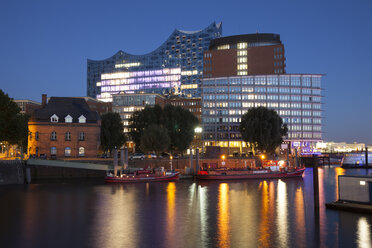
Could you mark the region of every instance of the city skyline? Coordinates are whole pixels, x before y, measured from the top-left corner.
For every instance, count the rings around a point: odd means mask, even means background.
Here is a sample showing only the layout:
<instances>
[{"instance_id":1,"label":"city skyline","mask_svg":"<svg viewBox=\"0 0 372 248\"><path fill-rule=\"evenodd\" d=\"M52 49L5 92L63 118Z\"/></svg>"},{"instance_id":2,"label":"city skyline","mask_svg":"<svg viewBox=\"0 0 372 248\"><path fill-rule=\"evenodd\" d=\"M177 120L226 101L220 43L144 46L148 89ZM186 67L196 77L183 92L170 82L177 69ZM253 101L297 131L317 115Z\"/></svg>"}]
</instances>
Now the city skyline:
<instances>
[{"instance_id":1,"label":"city skyline","mask_svg":"<svg viewBox=\"0 0 372 248\"><path fill-rule=\"evenodd\" d=\"M0 3L0 26L5 38L1 40L0 57L0 71L3 77L0 88L12 98L41 101L41 94L46 93L50 96L86 96L87 59L103 60L120 50L133 54L145 54L158 48L174 29L189 30L199 30L213 22L223 22L223 36L252 33L278 33L285 45L286 69L287 73L314 73L326 74L322 81L324 99L323 114L324 118L323 139L327 141L339 141L372 143L372 133L369 133L369 123L372 119L368 114L368 93L372 91L368 71L372 54L367 43L372 34L369 26L372 22L368 12L372 7L370 2L365 1L356 5L349 3L324 3L320 2L302 3L293 3L292 1L250 4L242 1L222 5L191 1L186 5L171 2L153 3L115 3L102 5L98 2L75 3L70 2L52 3L47 2L38 4L25 2L21 3ZM127 11L131 9L139 11Z\"/></svg>"}]
</instances>

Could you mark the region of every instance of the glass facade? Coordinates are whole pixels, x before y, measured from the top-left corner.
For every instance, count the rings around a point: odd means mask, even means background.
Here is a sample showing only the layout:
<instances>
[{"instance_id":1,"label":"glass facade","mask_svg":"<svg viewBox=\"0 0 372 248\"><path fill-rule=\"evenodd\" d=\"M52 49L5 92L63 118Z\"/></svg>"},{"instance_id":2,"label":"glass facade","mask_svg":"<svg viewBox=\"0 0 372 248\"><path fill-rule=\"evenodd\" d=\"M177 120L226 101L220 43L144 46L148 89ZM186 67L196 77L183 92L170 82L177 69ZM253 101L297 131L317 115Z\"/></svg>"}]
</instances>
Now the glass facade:
<instances>
[{"instance_id":1,"label":"glass facade","mask_svg":"<svg viewBox=\"0 0 372 248\"><path fill-rule=\"evenodd\" d=\"M309 143L320 141L322 138L322 111L321 80L322 75L306 74L287 74L283 75L271 75L249 76L219 78L203 79L202 86L202 109L203 139L206 145L216 145L232 147L237 146L242 146L241 137L239 130L241 117L249 108L263 106L273 109L282 117L284 122L288 125L288 136L285 140L291 141L298 146L298 142Z\"/></svg>"},{"instance_id":2,"label":"glass facade","mask_svg":"<svg viewBox=\"0 0 372 248\"><path fill-rule=\"evenodd\" d=\"M135 111L139 111L143 110L147 106L153 106L157 103L156 100L157 98L161 98L161 96L156 94L120 94L118 95L113 95L112 108L114 113L119 113L124 126L124 132L129 134L129 121L132 115Z\"/></svg>"},{"instance_id":3,"label":"glass facade","mask_svg":"<svg viewBox=\"0 0 372 248\"><path fill-rule=\"evenodd\" d=\"M133 55L120 51L110 58L103 60L88 60L87 65L87 95L94 98L106 99L106 101L112 101L111 94L130 92L137 93L141 92L152 93L167 93L165 90L171 91L176 86L185 96L200 97L201 78L203 77L203 52L209 49L210 40L221 37L222 33L222 24L213 23L201 31L184 31L176 29L164 43L158 48L152 52L144 55ZM164 70L171 70L174 69L180 70L177 80L163 80L155 77L160 77L165 75L155 75L150 79L145 75L140 76L139 74L154 73ZM127 85L126 80L137 80L137 86L133 86L134 82L130 83L126 89L125 86ZM137 72L137 75L127 75L126 72ZM140 86L142 83L150 87ZM113 80L115 80L115 84L113 86ZM150 86L149 83L155 83Z\"/></svg>"}]
</instances>

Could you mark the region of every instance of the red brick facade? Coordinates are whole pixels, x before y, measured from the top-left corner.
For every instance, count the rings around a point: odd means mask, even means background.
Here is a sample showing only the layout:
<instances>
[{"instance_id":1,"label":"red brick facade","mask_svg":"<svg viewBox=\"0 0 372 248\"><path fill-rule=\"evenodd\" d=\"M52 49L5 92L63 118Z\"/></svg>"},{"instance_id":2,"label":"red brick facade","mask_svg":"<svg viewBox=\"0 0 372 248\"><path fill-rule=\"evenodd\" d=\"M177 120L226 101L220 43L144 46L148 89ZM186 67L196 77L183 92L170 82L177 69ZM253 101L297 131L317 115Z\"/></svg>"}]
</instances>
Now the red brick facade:
<instances>
[{"instance_id":1,"label":"red brick facade","mask_svg":"<svg viewBox=\"0 0 372 248\"><path fill-rule=\"evenodd\" d=\"M51 158L51 151L52 147L56 147L56 158L61 159L67 157L96 157L100 143L100 136L101 120L96 123L57 123L35 122L29 122L29 131L30 133L28 143L29 154L39 156L44 153L48 158ZM70 156L65 156L65 150L68 146L71 150ZM51 139L52 132L56 132L56 140ZM80 141L79 136L80 132L84 134L84 139ZM66 140L66 133L70 131L70 140ZM81 147L84 148L84 154L79 154L79 148L82 153Z\"/></svg>"}]
</instances>

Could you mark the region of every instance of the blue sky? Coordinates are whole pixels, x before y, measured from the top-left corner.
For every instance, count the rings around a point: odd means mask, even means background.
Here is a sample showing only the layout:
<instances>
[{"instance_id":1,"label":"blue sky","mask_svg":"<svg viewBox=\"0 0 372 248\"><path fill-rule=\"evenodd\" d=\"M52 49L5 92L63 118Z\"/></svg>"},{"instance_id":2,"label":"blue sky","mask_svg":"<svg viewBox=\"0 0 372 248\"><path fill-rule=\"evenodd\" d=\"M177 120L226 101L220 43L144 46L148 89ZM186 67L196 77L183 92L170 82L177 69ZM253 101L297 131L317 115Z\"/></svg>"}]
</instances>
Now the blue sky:
<instances>
[{"instance_id":1,"label":"blue sky","mask_svg":"<svg viewBox=\"0 0 372 248\"><path fill-rule=\"evenodd\" d=\"M287 69L287 73L319 73L326 74L323 80L324 110L324 140L331 141L364 142L372 145L372 102L370 98L372 91L372 83L370 72L372 65L372 14L372 1L303 1L297 0L263 1L95 1L37 1L1 0L0 5L0 88L13 98L41 101L41 94L45 92L49 96L86 96L86 59L104 59L121 50L134 54L143 54L152 51L162 44L175 28L183 30L197 30L202 29L214 21L223 23L223 36L260 32L279 33L285 46Z\"/></svg>"}]
</instances>

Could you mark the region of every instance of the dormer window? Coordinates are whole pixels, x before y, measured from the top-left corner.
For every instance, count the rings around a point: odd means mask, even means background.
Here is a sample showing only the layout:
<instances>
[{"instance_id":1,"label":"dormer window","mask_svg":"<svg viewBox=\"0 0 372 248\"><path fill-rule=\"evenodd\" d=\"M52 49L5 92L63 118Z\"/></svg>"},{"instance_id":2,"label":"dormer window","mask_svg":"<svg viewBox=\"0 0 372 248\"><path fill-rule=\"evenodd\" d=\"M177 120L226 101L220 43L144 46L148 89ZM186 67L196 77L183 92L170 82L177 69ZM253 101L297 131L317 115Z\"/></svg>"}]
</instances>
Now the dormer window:
<instances>
[{"instance_id":1,"label":"dormer window","mask_svg":"<svg viewBox=\"0 0 372 248\"><path fill-rule=\"evenodd\" d=\"M65 122L68 123L72 123L73 118L69 115L68 114L65 118Z\"/></svg>"},{"instance_id":2,"label":"dormer window","mask_svg":"<svg viewBox=\"0 0 372 248\"><path fill-rule=\"evenodd\" d=\"M58 122L59 118L55 113L53 116L52 114L51 118L50 116L51 122L56 123Z\"/></svg>"},{"instance_id":3,"label":"dormer window","mask_svg":"<svg viewBox=\"0 0 372 248\"><path fill-rule=\"evenodd\" d=\"M78 118L79 122L80 123L86 123L86 118L82 115Z\"/></svg>"}]
</instances>

